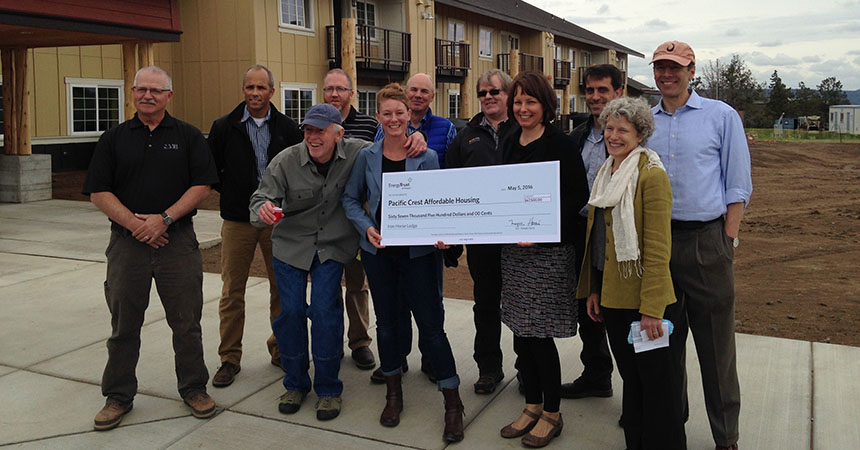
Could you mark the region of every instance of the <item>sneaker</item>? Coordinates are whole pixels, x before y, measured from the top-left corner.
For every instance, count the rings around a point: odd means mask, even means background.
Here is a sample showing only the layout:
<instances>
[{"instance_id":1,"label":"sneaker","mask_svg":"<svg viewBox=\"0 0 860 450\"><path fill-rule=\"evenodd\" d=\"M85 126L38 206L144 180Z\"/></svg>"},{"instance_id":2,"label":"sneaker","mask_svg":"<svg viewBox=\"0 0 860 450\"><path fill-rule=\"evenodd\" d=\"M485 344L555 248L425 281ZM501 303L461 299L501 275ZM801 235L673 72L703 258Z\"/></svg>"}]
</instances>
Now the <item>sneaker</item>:
<instances>
[{"instance_id":1,"label":"sneaker","mask_svg":"<svg viewBox=\"0 0 860 450\"><path fill-rule=\"evenodd\" d=\"M369 370L374 368L376 364L374 355L368 346L364 346L356 349L352 351L352 358L358 368L362 370Z\"/></svg>"},{"instance_id":2,"label":"sneaker","mask_svg":"<svg viewBox=\"0 0 860 450\"><path fill-rule=\"evenodd\" d=\"M317 419L322 421L334 419L339 415L341 408L342 400L340 396L333 397L319 397L315 406Z\"/></svg>"},{"instance_id":3,"label":"sneaker","mask_svg":"<svg viewBox=\"0 0 860 450\"><path fill-rule=\"evenodd\" d=\"M481 375L474 385L474 390L476 394L490 394L494 392L497 386L504 378L504 374L500 371L495 373L485 375Z\"/></svg>"},{"instance_id":4,"label":"sneaker","mask_svg":"<svg viewBox=\"0 0 860 450\"><path fill-rule=\"evenodd\" d=\"M279 411L284 414L294 414L299 410L306 394L296 391L291 391L287 390L280 398L280 401L278 407Z\"/></svg>"},{"instance_id":5,"label":"sneaker","mask_svg":"<svg viewBox=\"0 0 860 450\"><path fill-rule=\"evenodd\" d=\"M133 407L133 403L122 403L112 399L108 398L104 406L94 419L94 430L99 431L104 431L112 429L118 426L125 414L129 412Z\"/></svg>"},{"instance_id":6,"label":"sneaker","mask_svg":"<svg viewBox=\"0 0 860 450\"><path fill-rule=\"evenodd\" d=\"M385 377L380 366L377 369L372 372L370 379L371 383L376 384L385 384ZM401 373L404 373L408 372L409 368L408 364L404 361L401 369Z\"/></svg>"},{"instance_id":7,"label":"sneaker","mask_svg":"<svg viewBox=\"0 0 860 450\"><path fill-rule=\"evenodd\" d=\"M192 412L192 415L197 418L202 419L208 418L214 415L216 408L214 400L204 391L199 391L190 395L184 399L184 403L190 407Z\"/></svg>"},{"instance_id":8,"label":"sneaker","mask_svg":"<svg viewBox=\"0 0 860 450\"><path fill-rule=\"evenodd\" d=\"M240 372L241 368L240 366L229 362L224 362L217 371L212 380L212 385L215 387L226 387L233 383L236 375Z\"/></svg>"},{"instance_id":9,"label":"sneaker","mask_svg":"<svg viewBox=\"0 0 860 450\"><path fill-rule=\"evenodd\" d=\"M600 384L585 380L582 375L573 382L562 384L560 391L560 397L568 399L579 399L589 397L596 397L605 398L612 397L613 393L611 385L611 381L605 384Z\"/></svg>"}]
</instances>

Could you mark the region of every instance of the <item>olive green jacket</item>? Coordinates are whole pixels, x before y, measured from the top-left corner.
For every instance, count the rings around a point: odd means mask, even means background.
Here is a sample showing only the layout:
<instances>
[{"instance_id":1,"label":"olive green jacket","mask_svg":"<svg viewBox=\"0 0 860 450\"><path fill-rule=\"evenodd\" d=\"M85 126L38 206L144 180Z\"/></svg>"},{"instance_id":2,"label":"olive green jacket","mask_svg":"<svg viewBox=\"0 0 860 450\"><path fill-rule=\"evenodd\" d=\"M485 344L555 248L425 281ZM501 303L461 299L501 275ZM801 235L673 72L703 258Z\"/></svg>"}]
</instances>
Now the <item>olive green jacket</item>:
<instances>
[{"instance_id":1,"label":"olive green jacket","mask_svg":"<svg viewBox=\"0 0 860 450\"><path fill-rule=\"evenodd\" d=\"M623 309L634 309L651 317L662 318L666 306L676 302L669 267L671 252L671 224L672 194L669 180L665 171L658 168L646 169L648 160L646 154L640 154L639 175L633 203L635 222L643 271L641 278L634 273L625 279L621 276L616 258L611 212L613 208L603 209L606 228L606 250L600 306ZM591 263L591 232L594 221L595 208L589 205L585 251L577 292L577 298L586 298L592 293L595 273Z\"/></svg>"}]
</instances>

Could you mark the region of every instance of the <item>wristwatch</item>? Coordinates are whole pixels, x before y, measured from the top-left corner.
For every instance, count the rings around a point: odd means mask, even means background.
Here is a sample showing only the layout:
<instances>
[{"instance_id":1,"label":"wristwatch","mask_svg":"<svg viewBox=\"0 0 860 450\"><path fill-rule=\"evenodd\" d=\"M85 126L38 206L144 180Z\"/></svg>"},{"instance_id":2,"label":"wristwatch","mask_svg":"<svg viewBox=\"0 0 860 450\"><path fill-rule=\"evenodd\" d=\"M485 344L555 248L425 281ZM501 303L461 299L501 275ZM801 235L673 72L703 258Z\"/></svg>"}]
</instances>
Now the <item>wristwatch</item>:
<instances>
[{"instance_id":1,"label":"wristwatch","mask_svg":"<svg viewBox=\"0 0 860 450\"><path fill-rule=\"evenodd\" d=\"M733 248L737 248L739 245L739 239L738 237L734 237L732 242Z\"/></svg>"},{"instance_id":2,"label":"wristwatch","mask_svg":"<svg viewBox=\"0 0 860 450\"><path fill-rule=\"evenodd\" d=\"M169 215L165 212L161 213L163 219L163 223L167 226L169 226L173 224L174 223L174 219Z\"/></svg>"}]
</instances>

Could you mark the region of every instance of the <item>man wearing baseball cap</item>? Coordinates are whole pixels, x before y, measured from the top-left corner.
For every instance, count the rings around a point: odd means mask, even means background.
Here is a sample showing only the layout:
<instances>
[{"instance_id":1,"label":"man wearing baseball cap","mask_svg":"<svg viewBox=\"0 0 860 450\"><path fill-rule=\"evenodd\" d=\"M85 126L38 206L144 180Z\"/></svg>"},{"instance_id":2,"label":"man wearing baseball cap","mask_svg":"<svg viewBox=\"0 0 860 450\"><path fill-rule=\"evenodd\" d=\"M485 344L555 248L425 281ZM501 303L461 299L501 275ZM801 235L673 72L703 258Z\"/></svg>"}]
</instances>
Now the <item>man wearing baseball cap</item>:
<instances>
[{"instance_id":1,"label":"man wearing baseball cap","mask_svg":"<svg viewBox=\"0 0 860 450\"><path fill-rule=\"evenodd\" d=\"M317 396L316 414L319 421L337 418L341 408L342 382L338 379L343 341L343 305L339 299L340 285L344 264L354 259L358 249L359 236L345 215L340 200L346 182L359 151L371 143L356 139L345 139L340 110L329 104L318 104L308 110L301 125L304 141L287 148L272 159L250 201L250 223L259 226L275 224L272 234L273 246L273 263L282 310L272 324L286 374L283 381L286 392L280 397L279 410L285 414L296 413L312 386ZM307 319L311 319L311 345L315 371L313 385L308 373L309 365ZM305 301L308 275L312 281L310 305ZM275 216L275 206L282 209L283 219Z\"/></svg>"},{"instance_id":2,"label":"man wearing baseball cap","mask_svg":"<svg viewBox=\"0 0 860 450\"><path fill-rule=\"evenodd\" d=\"M662 95L661 100L653 109L656 130L647 145L658 153L669 176L673 194L671 273L678 301L686 306L688 323L676 324L675 329L685 341L688 328L692 331L701 368L706 409L717 450L738 449L738 420L740 405L740 391L736 366L734 319L735 305L733 271L733 254L739 243L739 225L752 191L750 155L741 119L735 109L720 101L703 98L688 87L695 74L695 55L689 44L671 40L656 47L652 59L655 82Z\"/></svg>"}]
</instances>

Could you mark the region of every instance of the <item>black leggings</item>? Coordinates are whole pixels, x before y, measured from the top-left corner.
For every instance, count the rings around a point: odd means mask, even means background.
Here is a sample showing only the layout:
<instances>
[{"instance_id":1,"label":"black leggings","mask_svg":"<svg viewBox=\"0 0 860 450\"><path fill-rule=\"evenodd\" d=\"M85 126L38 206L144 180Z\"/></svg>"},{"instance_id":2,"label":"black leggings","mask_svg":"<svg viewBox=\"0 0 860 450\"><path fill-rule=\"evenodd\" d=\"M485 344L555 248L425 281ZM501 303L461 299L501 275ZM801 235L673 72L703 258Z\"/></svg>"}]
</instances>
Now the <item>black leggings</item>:
<instances>
[{"instance_id":1,"label":"black leggings","mask_svg":"<svg viewBox=\"0 0 860 450\"><path fill-rule=\"evenodd\" d=\"M557 349L553 338L521 337L515 335L513 343L514 350L517 355L516 367L521 375L525 390L526 404L543 404L543 410L552 413L559 412L561 376L560 363Z\"/></svg>"}]
</instances>

